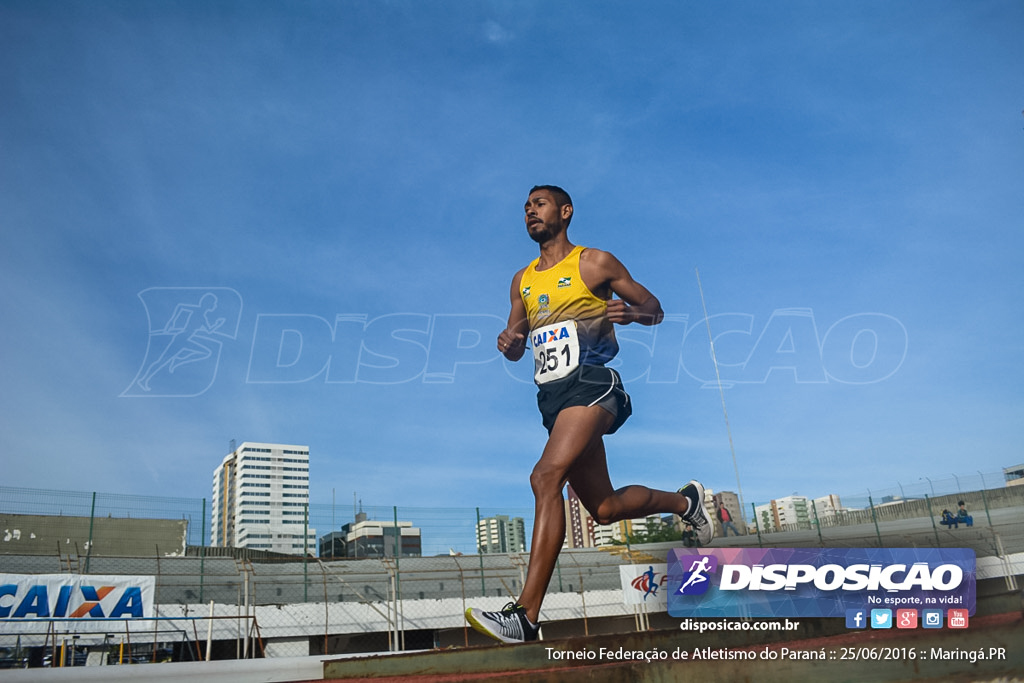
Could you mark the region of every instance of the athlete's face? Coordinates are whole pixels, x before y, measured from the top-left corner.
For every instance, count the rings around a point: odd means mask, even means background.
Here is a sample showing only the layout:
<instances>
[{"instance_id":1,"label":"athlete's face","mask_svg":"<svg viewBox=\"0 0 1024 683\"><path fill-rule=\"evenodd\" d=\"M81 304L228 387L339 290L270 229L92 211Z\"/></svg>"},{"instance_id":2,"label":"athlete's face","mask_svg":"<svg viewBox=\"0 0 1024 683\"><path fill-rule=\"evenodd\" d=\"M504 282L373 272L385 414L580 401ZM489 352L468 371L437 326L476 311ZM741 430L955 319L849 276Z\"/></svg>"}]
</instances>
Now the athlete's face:
<instances>
[{"instance_id":1,"label":"athlete's face","mask_svg":"<svg viewBox=\"0 0 1024 683\"><path fill-rule=\"evenodd\" d=\"M552 193L547 190L538 190L530 195L525 205L525 220L528 233L533 240L542 244L548 241L560 232L565 230L568 220L572 214L572 206L567 204L559 207Z\"/></svg>"}]
</instances>

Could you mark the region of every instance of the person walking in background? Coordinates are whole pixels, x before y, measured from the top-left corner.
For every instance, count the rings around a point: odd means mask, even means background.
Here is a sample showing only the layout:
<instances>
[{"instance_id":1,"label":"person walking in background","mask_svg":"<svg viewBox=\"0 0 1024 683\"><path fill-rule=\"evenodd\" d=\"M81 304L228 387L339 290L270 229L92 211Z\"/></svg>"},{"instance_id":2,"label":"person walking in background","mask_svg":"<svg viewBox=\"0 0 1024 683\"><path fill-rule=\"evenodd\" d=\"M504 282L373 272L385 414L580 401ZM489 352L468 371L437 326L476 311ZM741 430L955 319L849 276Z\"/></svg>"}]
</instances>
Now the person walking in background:
<instances>
[{"instance_id":1,"label":"person walking in background","mask_svg":"<svg viewBox=\"0 0 1024 683\"><path fill-rule=\"evenodd\" d=\"M739 536L740 534L733 521L731 514L724 505L718 507L717 517L723 528L723 537L728 537L728 530L732 530L735 535Z\"/></svg>"}]
</instances>

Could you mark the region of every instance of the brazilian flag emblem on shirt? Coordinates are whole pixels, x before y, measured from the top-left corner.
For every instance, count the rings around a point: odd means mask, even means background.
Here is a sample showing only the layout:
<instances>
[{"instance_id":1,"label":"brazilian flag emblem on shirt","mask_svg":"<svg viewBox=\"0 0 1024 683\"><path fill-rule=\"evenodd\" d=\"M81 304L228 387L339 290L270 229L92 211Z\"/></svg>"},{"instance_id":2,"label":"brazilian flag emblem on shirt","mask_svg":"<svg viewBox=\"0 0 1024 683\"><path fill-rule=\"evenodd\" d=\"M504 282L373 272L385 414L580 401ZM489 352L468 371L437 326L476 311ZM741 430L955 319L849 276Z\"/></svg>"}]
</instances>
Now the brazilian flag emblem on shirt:
<instances>
[{"instance_id":1,"label":"brazilian flag emblem on shirt","mask_svg":"<svg viewBox=\"0 0 1024 683\"><path fill-rule=\"evenodd\" d=\"M557 285L558 289L559 288L571 287L571 277L563 277L558 280Z\"/></svg>"}]
</instances>

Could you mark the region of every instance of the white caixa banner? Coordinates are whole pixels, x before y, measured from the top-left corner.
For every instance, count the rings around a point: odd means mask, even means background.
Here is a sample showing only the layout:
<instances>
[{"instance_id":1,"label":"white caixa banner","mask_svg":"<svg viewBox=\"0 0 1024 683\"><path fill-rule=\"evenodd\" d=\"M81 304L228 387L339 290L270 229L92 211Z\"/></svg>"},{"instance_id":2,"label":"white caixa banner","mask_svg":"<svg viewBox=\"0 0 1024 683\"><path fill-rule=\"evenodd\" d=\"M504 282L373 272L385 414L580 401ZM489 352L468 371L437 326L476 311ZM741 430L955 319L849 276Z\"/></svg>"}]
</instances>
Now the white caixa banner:
<instances>
[{"instance_id":1,"label":"white caixa banner","mask_svg":"<svg viewBox=\"0 0 1024 683\"><path fill-rule=\"evenodd\" d=\"M40 619L84 620L95 619L131 619L152 617L155 594L155 576L52 574L37 575L0 574L0 618L8 621Z\"/></svg>"},{"instance_id":2,"label":"white caixa banner","mask_svg":"<svg viewBox=\"0 0 1024 683\"><path fill-rule=\"evenodd\" d=\"M667 563L657 564L642 564L620 565L620 578L622 587L624 603L628 605L645 605L649 610L662 611L667 610L667 598L665 594L667 578Z\"/></svg>"}]
</instances>

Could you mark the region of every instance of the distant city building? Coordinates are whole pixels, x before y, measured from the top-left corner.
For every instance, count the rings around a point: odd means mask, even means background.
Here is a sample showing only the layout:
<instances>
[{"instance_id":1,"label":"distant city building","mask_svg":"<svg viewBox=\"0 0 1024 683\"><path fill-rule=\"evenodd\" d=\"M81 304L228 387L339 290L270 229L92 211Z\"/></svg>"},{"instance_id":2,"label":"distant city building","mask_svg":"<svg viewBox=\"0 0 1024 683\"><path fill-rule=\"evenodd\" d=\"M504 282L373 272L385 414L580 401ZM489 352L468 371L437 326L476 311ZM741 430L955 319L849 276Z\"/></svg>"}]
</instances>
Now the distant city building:
<instances>
[{"instance_id":1,"label":"distant city building","mask_svg":"<svg viewBox=\"0 0 1024 683\"><path fill-rule=\"evenodd\" d=\"M755 506L755 513L754 524L757 530L762 533L769 533L777 530L773 513L772 505L770 504L759 505Z\"/></svg>"},{"instance_id":2,"label":"distant city building","mask_svg":"<svg viewBox=\"0 0 1024 683\"><path fill-rule=\"evenodd\" d=\"M211 546L250 548L297 555L316 551L316 534L313 528L306 529L309 499L309 446L245 442L224 458L220 466L214 471L211 524Z\"/></svg>"},{"instance_id":3,"label":"distant city building","mask_svg":"<svg viewBox=\"0 0 1024 683\"><path fill-rule=\"evenodd\" d=\"M504 515L497 516L481 519L477 525L476 536L478 553L484 554L525 552L526 548L524 519L520 517L510 518Z\"/></svg>"},{"instance_id":4,"label":"distant city building","mask_svg":"<svg viewBox=\"0 0 1024 683\"><path fill-rule=\"evenodd\" d=\"M567 531L564 547L569 548L588 548L597 545L595 533L595 523L593 518L583 505L570 484L567 488L567 496L565 502L566 526Z\"/></svg>"},{"instance_id":5,"label":"distant city building","mask_svg":"<svg viewBox=\"0 0 1024 683\"><path fill-rule=\"evenodd\" d=\"M830 494L826 496L814 499L812 507L812 513L816 513L818 520L823 523L827 520L833 520L842 509L840 498L834 494Z\"/></svg>"},{"instance_id":6,"label":"distant city building","mask_svg":"<svg viewBox=\"0 0 1024 683\"><path fill-rule=\"evenodd\" d=\"M422 555L422 543L421 530L413 526L412 522L399 520L396 527L395 520L369 520L365 512L358 512L354 522L342 526L341 532L333 532L324 536L320 541L321 557L378 558L397 556L396 548L400 549L400 557L418 557ZM325 555L325 547L330 552L341 552L336 555Z\"/></svg>"},{"instance_id":7,"label":"distant city building","mask_svg":"<svg viewBox=\"0 0 1024 683\"><path fill-rule=\"evenodd\" d=\"M584 548L625 543L628 536L637 536L667 526L675 526L679 518L674 515L663 517L658 515L621 521L607 525L598 525L590 514L582 504L572 487L568 486L565 504L567 533L563 548Z\"/></svg>"},{"instance_id":8,"label":"distant city building","mask_svg":"<svg viewBox=\"0 0 1024 683\"><path fill-rule=\"evenodd\" d=\"M754 507L756 522L762 532L814 529L815 513L820 523L835 517L842 508L839 497L832 494L823 497L811 500L803 496L796 495L772 500L769 504Z\"/></svg>"},{"instance_id":9,"label":"distant city building","mask_svg":"<svg viewBox=\"0 0 1024 683\"><path fill-rule=\"evenodd\" d=\"M1018 465L1009 467L1003 469L1004 476L1007 486L1024 485L1024 463Z\"/></svg>"},{"instance_id":10,"label":"distant city building","mask_svg":"<svg viewBox=\"0 0 1024 683\"><path fill-rule=\"evenodd\" d=\"M608 525L595 525L595 538L597 546L603 546L626 543L627 537L636 536L661 527L662 523L661 517L656 514L647 517L624 520Z\"/></svg>"},{"instance_id":11,"label":"distant city building","mask_svg":"<svg viewBox=\"0 0 1024 683\"><path fill-rule=\"evenodd\" d=\"M811 511L809 498L794 495L781 498L772 501L773 510L776 528L784 530L807 529L811 528Z\"/></svg>"},{"instance_id":12,"label":"distant city building","mask_svg":"<svg viewBox=\"0 0 1024 683\"><path fill-rule=\"evenodd\" d=\"M326 559L347 557L346 546L346 533L343 531L334 531L323 536L318 540L319 552L319 557Z\"/></svg>"}]
</instances>

